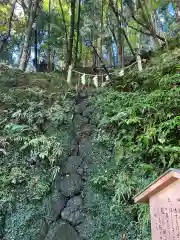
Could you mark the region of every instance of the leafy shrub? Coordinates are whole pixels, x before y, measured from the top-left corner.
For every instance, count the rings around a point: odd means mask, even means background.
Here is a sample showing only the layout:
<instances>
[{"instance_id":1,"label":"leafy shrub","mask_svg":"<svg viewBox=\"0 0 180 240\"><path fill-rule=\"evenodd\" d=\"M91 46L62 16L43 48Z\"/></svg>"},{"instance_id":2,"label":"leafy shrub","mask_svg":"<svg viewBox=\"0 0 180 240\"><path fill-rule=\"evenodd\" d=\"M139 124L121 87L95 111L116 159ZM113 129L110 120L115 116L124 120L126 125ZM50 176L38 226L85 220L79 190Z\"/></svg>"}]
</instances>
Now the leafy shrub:
<instances>
[{"instance_id":1,"label":"leafy shrub","mask_svg":"<svg viewBox=\"0 0 180 240\"><path fill-rule=\"evenodd\" d=\"M0 100L0 183L1 187L0 192L0 239L5 233L5 238L10 239L27 239L31 238L36 239L36 235L40 232L41 224L46 213L42 205L43 199L50 194L55 176L60 171L61 163L66 157L68 153L71 136L72 113L73 105L73 92L64 92L66 85L63 89L62 82L57 77L31 74L25 74L20 71L13 69L5 68L0 67L0 85L1 87ZM7 207L7 211L1 211L1 205L2 201ZM56 82L57 86L53 86L53 82Z\"/></svg>"},{"instance_id":2,"label":"leafy shrub","mask_svg":"<svg viewBox=\"0 0 180 240\"><path fill-rule=\"evenodd\" d=\"M32 155L36 158L42 159L42 160L46 159L49 161L50 165L52 165L56 164L58 158L60 158L62 154L63 150L61 143L56 140L56 138L52 137L47 137L43 135L35 138L29 139L28 138L25 142L24 140L24 144L21 148L21 150L29 150L31 154Z\"/></svg>"},{"instance_id":3,"label":"leafy shrub","mask_svg":"<svg viewBox=\"0 0 180 240\"><path fill-rule=\"evenodd\" d=\"M96 127L93 138L97 148L104 151L113 145L113 151L111 148L112 159L104 157L102 162L99 156L92 157L98 167L92 174L90 184L96 195L102 194L106 200L106 204L102 198L94 201L100 201L98 207L96 203L91 209L92 215L98 219L97 223L97 227L92 239L111 239L116 240L120 238L119 233L126 232L127 239L150 239L149 207L146 205L135 206L133 202L133 196L149 184L167 169L171 167L180 167L179 161L180 157L180 134L179 130L180 122L180 94L179 81L180 77L178 71L180 51L177 48L175 52L163 54L151 60L150 66L141 73L131 71L124 76L120 81L117 80L110 88L100 92L91 98L91 104L95 110L91 121ZM128 231L131 225L135 227ZM100 210L99 205L104 205ZM114 227L110 224L114 221ZM108 216L105 220L104 216ZM108 217L111 219L109 223ZM102 225L98 221L103 223Z\"/></svg>"}]
</instances>

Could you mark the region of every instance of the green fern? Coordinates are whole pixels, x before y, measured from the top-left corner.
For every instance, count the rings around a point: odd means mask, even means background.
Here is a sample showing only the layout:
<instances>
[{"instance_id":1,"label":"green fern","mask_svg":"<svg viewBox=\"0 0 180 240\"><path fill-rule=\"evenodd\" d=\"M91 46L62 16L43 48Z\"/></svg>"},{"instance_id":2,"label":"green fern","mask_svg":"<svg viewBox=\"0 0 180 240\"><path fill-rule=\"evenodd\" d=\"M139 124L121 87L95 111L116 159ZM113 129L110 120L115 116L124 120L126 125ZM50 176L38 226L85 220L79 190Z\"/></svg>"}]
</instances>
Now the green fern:
<instances>
[{"instance_id":1,"label":"green fern","mask_svg":"<svg viewBox=\"0 0 180 240\"><path fill-rule=\"evenodd\" d=\"M61 143L59 143L55 137L47 137L43 135L40 136L35 138L29 139L29 140L24 142L24 144L21 148L20 150L22 151L24 150L28 150L32 152L33 152L33 154L40 158L40 159L45 160L47 159L52 166L56 163L57 163L58 158L59 158L62 156L63 150Z\"/></svg>"}]
</instances>

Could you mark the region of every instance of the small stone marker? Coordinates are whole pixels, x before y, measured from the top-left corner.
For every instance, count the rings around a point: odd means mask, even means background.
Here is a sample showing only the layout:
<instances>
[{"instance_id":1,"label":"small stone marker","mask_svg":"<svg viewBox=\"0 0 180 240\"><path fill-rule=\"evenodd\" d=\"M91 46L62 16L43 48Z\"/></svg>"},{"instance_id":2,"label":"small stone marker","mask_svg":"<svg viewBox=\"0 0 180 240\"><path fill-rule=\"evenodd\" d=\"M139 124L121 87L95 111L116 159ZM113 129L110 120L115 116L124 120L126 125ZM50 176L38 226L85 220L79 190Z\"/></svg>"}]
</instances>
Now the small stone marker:
<instances>
[{"instance_id":1,"label":"small stone marker","mask_svg":"<svg viewBox=\"0 0 180 240\"><path fill-rule=\"evenodd\" d=\"M135 203L149 203L150 207L151 223L152 236L152 240L180 240L180 169L170 169L166 172L144 190L134 197Z\"/></svg>"}]
</instances>

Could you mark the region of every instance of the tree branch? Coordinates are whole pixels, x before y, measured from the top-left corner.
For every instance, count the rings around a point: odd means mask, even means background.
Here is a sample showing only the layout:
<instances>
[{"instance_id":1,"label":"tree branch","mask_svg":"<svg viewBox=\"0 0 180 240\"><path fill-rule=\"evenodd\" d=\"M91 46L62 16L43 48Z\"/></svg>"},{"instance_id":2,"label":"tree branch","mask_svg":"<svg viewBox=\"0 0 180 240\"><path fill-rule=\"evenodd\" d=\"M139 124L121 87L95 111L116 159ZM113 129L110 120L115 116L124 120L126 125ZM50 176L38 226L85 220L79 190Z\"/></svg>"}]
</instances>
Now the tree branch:
<instances>
[{"instance_id":1,"label":"tree branch","mask_svg":"<svg viewBox=\"0 0 180 240\"><path fill-rule=\"evenodd\" d=\"M134 56L135 56L135 53L132 46L131 45L131 44L126 34L125 30L121 27L121 23L119 17L119 15L114 6L114 4L112 4L112 0L110 0L109 4L110 3L111 3L110 6L116 17L119 24L120 29L124 36L131 51Z\"/></svg>"},{"instance_id":2,"label":"tree branch","mask_svg":"<svg viewBox=\"0 0 180 240\"><path fill-rule=\"evenodd\" d=\"M4 47L4 46L7 42L7 41L11 34L12 22L14 14L15 7L17 0L14 0L13 4L12 2L12 7L9 20L8 26L8 30L7 34L1 39L0 54L1 53Z\"/></svg>"},{"instance_id":3,"label":"tree branch","mask_svg":"<svg viewBox=\"0 0 180 240\"><path fill-rule=\"evenodd\" d=\"M68 36L66 22L63 8L61 0L59 0L60 10L61 8L62 19L64 24L65 38L67 51L68 53L69 47L68 40Z\"/></svg>"},{"instance_id":4,"label":"tree branch","mask_svg":"<svg viewBox=\"0 0 180 240\"><path fill-rule=\"evenodd\" d=\"M116 10L112 1L113 0L109 0L109 2L110 6L114 13L117 17L120 16L127 25L131 28L137 31L142 33L143 34L150 36L156 37L162 41L165 42L165 39L157 34L157 33L152 32L149 28L149 27L139 21L134 15L131 8L128 6L131 11L132 15L131 15L134 20L135 21L140 25L145 28L149 31L149 33L145 32L142 30L136 28L128 24L127 20L126 19L122 14L120 11Z\"/></svg>"}]
</instances>

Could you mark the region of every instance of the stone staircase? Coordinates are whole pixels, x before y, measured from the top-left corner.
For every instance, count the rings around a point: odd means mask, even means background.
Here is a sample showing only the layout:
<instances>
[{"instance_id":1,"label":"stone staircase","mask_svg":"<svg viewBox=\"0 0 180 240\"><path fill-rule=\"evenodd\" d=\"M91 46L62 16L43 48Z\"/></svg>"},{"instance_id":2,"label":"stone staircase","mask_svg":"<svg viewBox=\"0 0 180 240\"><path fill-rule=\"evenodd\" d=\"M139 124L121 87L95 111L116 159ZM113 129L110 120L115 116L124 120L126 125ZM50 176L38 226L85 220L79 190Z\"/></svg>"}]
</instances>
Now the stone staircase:
<instances>
[{"instance_id":1,"label":"stone staircase","mask_svg":"<svg viewBox=\"0 0 180 240\"><path fill-rule=\"evenodd\" d=\"M56 177L55 182L55 186L59 193L60 192L62 197L58 197L58 201L56 201L53 210L53 214L51 214L53 217L53 223L44 240L85 240L89 238L86 235L86 228L88 228L88 217L84 210L84 187L86 183L87 175L87 168L88 164L86 158L91 148L91 142L90 137L92 130L90 123L91 114L91 110L88 106L88 94L84 91L81 92L78 92L75 101L75 107L73 120L74 138L71 145L71 149L69 158L65 161L61 169L61 173Z\"/></svg>"}]
</instances>

